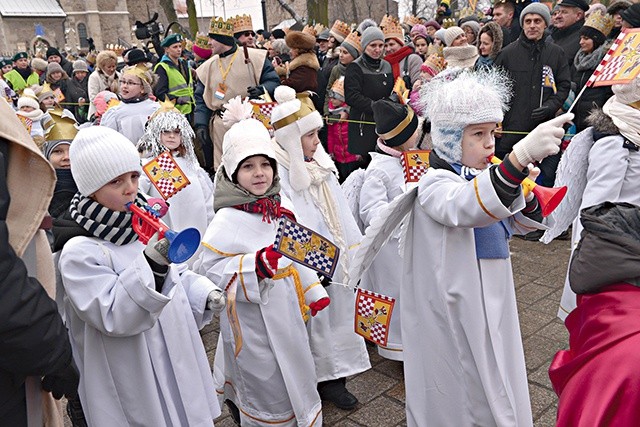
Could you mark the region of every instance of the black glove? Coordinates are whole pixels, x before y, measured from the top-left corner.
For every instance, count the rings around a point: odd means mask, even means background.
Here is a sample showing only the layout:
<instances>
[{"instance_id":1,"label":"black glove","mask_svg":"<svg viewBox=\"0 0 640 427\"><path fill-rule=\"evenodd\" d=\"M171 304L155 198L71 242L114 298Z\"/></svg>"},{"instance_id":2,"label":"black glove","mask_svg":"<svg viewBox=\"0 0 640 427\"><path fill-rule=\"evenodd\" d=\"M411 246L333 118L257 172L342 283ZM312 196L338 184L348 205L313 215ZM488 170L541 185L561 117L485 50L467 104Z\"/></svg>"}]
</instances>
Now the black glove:
<instances>
[{"instance_id":1,"label":"black glove","mask_svg":"<svg viewBox=\"0 0 640 427\"><path fill-rule=\"evenodd\" d=\"M553 116L554 111L552 111L552 107L548 106L543 106L533 110L531 114L531 118L532 120L541 122L544 121L551 119Z\"/></svg>"},{"instance_id":2,"label":"black glove","mask_svg":"<svg viewBox=\"0 0 640 427\"><path fill-rule=\"evenodd\" d=\"M318 274L318 276L320 280L322 286L326 288L327 287L331 285L331 280L330 278L320 274Z\"/></svg>"},{"instance_id":3,"label":"black glove","mask_svg":"<svg viewBox=\"0 0 640 427\"><path fill-rule=\"evenodd\" d=\"M251 99L257 99L262 95L264 94L264 88L261 86L251 86L253 87L248 87L247 90L248 94Z\"/></svg>"},{"instance_id":4,"label":"black glove","mask_svg":"<svg viewBox=\"0 0 640 427\"><path fill-rule=\"evenodd\" d=\"M196 128L196 135L200 141L203 146L212 146L212 142L210 138L208 129L204 126L201 126Z\"/></svg>"},{"instance_id":5,"label":"black glove","mask_svg":"<svg viewBox=\"0 0 640 427\"><path fill-rule=\"evenodd\" d=\"M59 371L46 375L42 380L42 388L46 391L51 392L55 399L60 399L64 396L70 398L74 398L77 396L79 380L79 372L72 358L72 360L68 365Z\"/></svg>"}]
</instances>

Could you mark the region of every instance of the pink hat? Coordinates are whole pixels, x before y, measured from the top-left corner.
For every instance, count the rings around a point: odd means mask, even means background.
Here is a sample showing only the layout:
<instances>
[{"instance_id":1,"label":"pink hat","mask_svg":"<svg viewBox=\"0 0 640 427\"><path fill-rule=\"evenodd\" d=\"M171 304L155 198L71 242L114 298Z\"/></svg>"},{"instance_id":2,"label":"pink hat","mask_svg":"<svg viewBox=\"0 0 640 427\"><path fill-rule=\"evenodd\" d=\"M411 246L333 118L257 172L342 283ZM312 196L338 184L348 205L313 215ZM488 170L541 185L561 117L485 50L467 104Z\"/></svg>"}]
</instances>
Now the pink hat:
<instances>
[{"instance_id":1,"label":"pink hat","mask_svg":"<svg viewBox=\"0 0 640 427\"><path fill-rule=\"evenodd\" d=\"M428 35L425 26L421 24L416 24L411 28L410 35L412 41L415 37L420 36L426 39Z\"/></svg>"}]
</instances>

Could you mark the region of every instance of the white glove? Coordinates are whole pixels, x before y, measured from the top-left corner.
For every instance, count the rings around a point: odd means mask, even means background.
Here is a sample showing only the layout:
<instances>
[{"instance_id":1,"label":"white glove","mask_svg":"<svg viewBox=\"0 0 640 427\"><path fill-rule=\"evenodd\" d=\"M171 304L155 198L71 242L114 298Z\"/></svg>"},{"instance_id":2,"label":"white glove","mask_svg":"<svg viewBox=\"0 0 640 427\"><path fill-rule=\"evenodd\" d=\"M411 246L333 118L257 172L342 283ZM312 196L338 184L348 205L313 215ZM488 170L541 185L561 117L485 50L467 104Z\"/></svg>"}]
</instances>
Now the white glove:
<instances>
[{"instance_id":1,"label":"white glove","mask_svg":"<svg viewBox=\"0 0 640 427\"><path fill-rule=\"evenodd\" d=\"M211 310L218 314L223 310L226 304L225 297L223 291L219 289L215 289L209 293L207 297L206 309Z\"/></svg>"},{"instance_id":2,"label":"white glove","mask_svg":"<svg viewBox=\"0 0 640 427\"><path fill-rule=\"evenodd\" d=\"M563 124L573 119L574 115L571 113L566 113L539 125L524 138L513 146L513 152L521 165L527 165L536 161L540 161L549 156L558 153L562 138L564 134Z\"/></svg>"},{"instance_id":3,"label":"white glove","mask_svg":"<svg viewBox=\"0 0 640 427\"><path fill-rule=\"evenodd\" d=\"M158 240L158 233L156 232L149 240L144 250L145 255L152 260L158 264L163 265L168 265L172 262L168 258L168 253L170 242L165 238Z\"/></svg>"}]
</instances>

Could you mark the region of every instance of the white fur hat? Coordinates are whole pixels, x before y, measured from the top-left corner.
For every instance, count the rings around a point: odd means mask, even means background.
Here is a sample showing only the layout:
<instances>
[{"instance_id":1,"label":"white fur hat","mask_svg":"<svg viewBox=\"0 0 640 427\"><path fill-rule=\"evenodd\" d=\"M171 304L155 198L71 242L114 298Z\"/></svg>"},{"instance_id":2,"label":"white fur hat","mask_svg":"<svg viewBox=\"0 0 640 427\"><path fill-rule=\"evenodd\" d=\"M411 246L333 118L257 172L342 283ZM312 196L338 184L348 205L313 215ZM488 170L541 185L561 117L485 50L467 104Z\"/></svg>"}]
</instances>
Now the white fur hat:
<instances>
[{"instance_id":1,"label":"white fur hat","mask_svg":"<svg viewBox=\"0 0 640 427\"><path fill-rule=\"evenodd\" d=\"M252 112L252 105L248 102L242 102L240 96L237 96L224 105L226 110L223 116L223 121L226 126L230 126L229 130L225 133L223 140L221 164L223 166L227 176L231 180L241 162L251 156L260 155L264 156L276 161L276 156L271 144L271 138L268 131L262 123L255 119L251 118Z\"/></svg>"},{"instance_id":2,"label":"white fur hat","mask_svg":"<svg viewBox=\"0 0 640 427\"><path fill-rule=\"evenodd\" d=\"M420 93L420 101L432 125L432 144L438 155L449 163L456 163L461 161L462 155L462 138L464 129L467 125L493 122L497 123L501 121L511 95L511 82L505 73L494 69L473 72L457 68L445 70L432 79L429 83L422 86Z\"/></svg>"},{"instance_id":3,"label":"white fur hat","mask_svg":"<svg viewBox=\"0 0 640 427\"><path fill-rule=\"evenodd\" d=\"M139 155L132 142L120 133L110 128L102 126L92 126L80 130L75 137L69 151L72 175L81 194L88 196L93 194L103 186L122 174L135 171L142 173Z\"/></svg>"},{"instance_id":4,"label":"white fur hat","mask_svg":"<svg viewBox=\"0 0 640 427\"><path fill-rule=\"evenodd\" d=\"M273 109L271 116L271 123L275 130L275 138L278 143L289 155L290 164L289 169L290 183L295 190L299 191L307 188L310 184L310 179L305 165L301 139L303 135L323 126L322 117L314 107L311 101L305 94L301 94L304 101L297 97L295 90L287 86L282 85L277 87L274 93L275 98L278 103ZM319 145L313 157L322 167L335 168L333 163L322 147Z\"/></svg>"},{"instance_id":5,"label":"white fur hat","mask_svg":"<svg viewBox=\"0 0 640 427\"><path fill-rule=\"evenodd\" d=\"M25 88L22 94L19 98L17 103L18 109L22 108L24 106L29 106L37 110L40 108L39 104L38 99L33 90L29 88Z\"/></svg>"}]
</instances>

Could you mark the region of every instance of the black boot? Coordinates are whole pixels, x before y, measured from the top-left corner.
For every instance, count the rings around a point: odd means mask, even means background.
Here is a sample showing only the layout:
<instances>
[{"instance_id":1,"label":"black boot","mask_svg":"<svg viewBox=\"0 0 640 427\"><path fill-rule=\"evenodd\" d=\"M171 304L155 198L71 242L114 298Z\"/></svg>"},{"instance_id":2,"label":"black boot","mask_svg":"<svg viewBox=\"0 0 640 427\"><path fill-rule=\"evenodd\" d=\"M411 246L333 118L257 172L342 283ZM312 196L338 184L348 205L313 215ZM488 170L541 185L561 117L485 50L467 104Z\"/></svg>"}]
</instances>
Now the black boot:
<instances>
[{"instance_id":1,"label":"black boot","mask_svg":"<svg viewBox=\"0 0 640 427\"><path fill-rule=\"evenodd\" d=\"M240 426L241 424L240 413L238 407L230 400L228 399L224 401L226 403L232 418L236 425Z\"/></svg>"},{"instance_id":2,"label":"black boot","mask_svg":"<svg viewBox=\"0 0 640 427\"><path fill-rule=\"evenodd\" d=\"M85 417L81 404L80 397L78 396L74 398L67 398L67 403L66 410L69 417L72 423L73 427L87 427L87 423Z\"/></svg>"},{"instance_id":3,"label":"black boot","mask_svg":"<svg viewBox=\"0 0 640 427\"><path fill-rule=\"evenodd\" d=\"M346 378L341 378L339 379L331 380L318 383L317 389L322 400L331 402L340 409L349 410L353 409L358 402L358 399L346 389L345 382L346 384Z\"/></svg>"}]
</instances>

